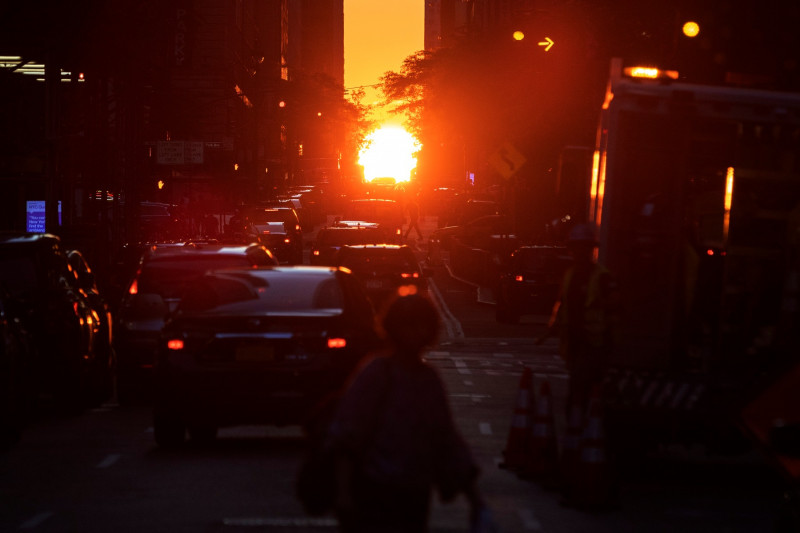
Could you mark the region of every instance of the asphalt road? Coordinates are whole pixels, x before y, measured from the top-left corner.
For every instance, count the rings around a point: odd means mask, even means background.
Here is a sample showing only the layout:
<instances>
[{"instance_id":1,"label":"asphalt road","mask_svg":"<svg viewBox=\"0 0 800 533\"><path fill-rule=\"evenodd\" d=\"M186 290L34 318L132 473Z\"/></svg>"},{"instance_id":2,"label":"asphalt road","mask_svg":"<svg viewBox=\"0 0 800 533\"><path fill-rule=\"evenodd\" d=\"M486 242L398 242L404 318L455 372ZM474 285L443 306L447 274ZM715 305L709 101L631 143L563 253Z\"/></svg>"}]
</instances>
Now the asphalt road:
<instances>
[{"instance_id":1,"label":"asphalt road","mask_svg":"<svg viewBox=\"0 0 800 533\"><path fill-rule=\"evenodd\" d=\"M333 517L307 517L293 495L294 477L301 458L303 438L299 427L235 427L222 430L216 442L206 447L189 445L183 450L169 452L158 449L153 440L150 406L145 402L124 408L113 402L74 417L43 416L30 424L17 448L0 453L0 531L67 532L299 532L336 531ZM547 317L526 317L520 325L495 324L492 305L483 301L476 287L451 277L444 266L433 272L431 291L442 314L444 327L439 343L425 355L439 369L448 388L453 413L482 470L479 484L502 532L585 533L665 532L740 533L773 531L782 509L783 484L774 471L755 450L731 455L714 455L697 448L664 448L617 476L618 506L602 513L562 506L560 492L501 467L524 371L529 368L533 377L532 391L538 391L546 380L553 392L553 421L557 445L564 447L564 406L567 378L553 339L540 346L533 344ZM431 518L432 532L467 531L468 509L463 498L447 504L436 501Z\"/></svg>"}]
</instances>

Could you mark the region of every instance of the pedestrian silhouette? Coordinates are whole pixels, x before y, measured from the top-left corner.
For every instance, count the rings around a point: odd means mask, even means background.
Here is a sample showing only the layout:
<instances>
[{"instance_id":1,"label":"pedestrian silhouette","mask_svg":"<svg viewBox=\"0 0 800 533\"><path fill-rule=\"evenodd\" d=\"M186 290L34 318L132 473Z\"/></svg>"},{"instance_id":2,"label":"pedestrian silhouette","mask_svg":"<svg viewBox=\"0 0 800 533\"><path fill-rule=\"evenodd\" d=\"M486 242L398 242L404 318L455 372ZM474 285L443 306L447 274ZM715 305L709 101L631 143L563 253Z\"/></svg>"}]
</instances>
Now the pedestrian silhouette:
<instances>
[{"instance_id":1,"label":"pedestrian silhouette","mask_svg":"<svg viewBox=\"0 0 800 533\"><path fill-rule=\"evenodd\" d=\"M424 238L419 226L420 210L419 204L415 198L410 198L406 205L406 209L408 216L408 226L404 238L407 239L412 229L415 231L417 236L420 241L425 239Z\"/></svg>"},{"instance_id":2,"label":"pedestrian silhouette","mask_svg":"<svg viewBox=\"0 0 800 533\"><path fill-rule=\"evenodd\" d=\"M478 469L470 451L454 424L444 385L437 371L422 359L423 350L435 342L439 332L439 315L429 299L417 293L414 286L404 286L383 313L382 325L391 347L388 351L370 358L358 369L340 400L329 431L328 444L334 452L337 478L336 513L342 532L426 532L429 515L430 501L435 488L443 501L449 501L464 493L471 503L475 518L487 512L476 488Z\"/></svg>"}]
</instances>

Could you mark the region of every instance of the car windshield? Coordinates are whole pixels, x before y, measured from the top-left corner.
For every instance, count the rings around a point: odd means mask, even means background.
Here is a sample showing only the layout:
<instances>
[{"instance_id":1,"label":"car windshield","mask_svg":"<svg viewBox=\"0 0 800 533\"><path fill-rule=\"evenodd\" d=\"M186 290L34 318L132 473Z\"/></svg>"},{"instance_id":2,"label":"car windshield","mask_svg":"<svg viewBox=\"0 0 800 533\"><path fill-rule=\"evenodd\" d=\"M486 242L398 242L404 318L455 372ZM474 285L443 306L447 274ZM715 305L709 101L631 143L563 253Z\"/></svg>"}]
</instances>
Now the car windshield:
<instances>
[{"instance_id":1,"label":"car windshield","mask_svg":"<svg viewBox=\"0 0 800 533\"><path fill-rule=\"evenodd\" d=\"M357 273L367 271L383 273L416 271L419 267L413 255L404 253L400 250L394 249L366 249L362 250L352 249L341 255L340 264L348 268Z\"/></svg>"},{"instance_id":2,"label":"car windshield","mask_svg":"<svg viewBox=\"0 0 800 533\"><path fill-rule=\"evenodd\" d=\"M217 269L244 266L252 266L251 260L245 255L238 256L230 255L202 255L198 254L155 259L146 264L138 279L138 292L143 293L155 293L167 298L180 296L188 283L197 279L207 271Z\"/></svg>"},{"instance_id":3,"label":"car windshield","mask_svg":"<svg viewBox=\"0 0 800 533\"><path fill-rule=\"evenodd\" d=\"M344 305L344 296L337 280L332 276L300 275L278 271L273 271L266 275L260 272L221 272L206 276L188 286L185 296L178 309L178 314L193 314L209 312L224 314L232 313L253 314L289 312L293 313L326 310L341 313Z\"/></svg>"}]
</instances>

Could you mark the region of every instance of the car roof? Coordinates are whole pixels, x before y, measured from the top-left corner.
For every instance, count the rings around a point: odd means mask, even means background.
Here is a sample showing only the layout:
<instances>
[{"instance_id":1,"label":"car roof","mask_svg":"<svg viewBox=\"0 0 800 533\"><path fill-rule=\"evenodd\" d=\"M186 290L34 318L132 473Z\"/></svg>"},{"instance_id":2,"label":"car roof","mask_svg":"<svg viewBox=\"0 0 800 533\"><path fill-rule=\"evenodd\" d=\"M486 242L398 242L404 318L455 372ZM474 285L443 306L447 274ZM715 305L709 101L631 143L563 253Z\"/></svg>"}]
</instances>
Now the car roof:
<instances>
[{"instance_id":1,"label":"car roof","mask_svg":"<svg viewBox=\"0 0 800 533\"><path fill-rule=\"evenodd\" d=\"M57 235L46 233L18 232L8 231L2 231L0 234L0 244L6 243L11 244L42 243L50 241L60 242L60 239Z\"/></svg>"},{"instance_id":2,"label":"car roof","mask_svg":"<svg viewBox=\"0 0 800 533\"><path fill-rule=\"evenodd\" d=\"M178 257L217 256L244 256L257 250L266 251L269 256L274 255L265 246L254 243L246 245L212 244L188 242L181 246L169 245L154 245L145 252L145 255L148 260L159 260L162 258Z\"/></svg>"}]
</instances>

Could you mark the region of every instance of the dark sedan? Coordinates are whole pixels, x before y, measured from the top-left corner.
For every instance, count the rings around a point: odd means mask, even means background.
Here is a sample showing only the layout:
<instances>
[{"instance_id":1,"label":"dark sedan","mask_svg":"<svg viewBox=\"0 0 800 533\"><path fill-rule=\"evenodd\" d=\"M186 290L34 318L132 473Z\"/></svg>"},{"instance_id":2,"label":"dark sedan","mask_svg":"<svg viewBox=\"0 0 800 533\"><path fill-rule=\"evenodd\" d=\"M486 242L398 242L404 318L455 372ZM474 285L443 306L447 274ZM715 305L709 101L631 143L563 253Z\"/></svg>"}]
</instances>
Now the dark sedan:
<instances>
[{"instance_id":1,"label":"dark sedan","mask_svg":"<svg viewBox=\"0 0 800 533\"><path fill-rule=\"evenodd\" d=\"M154 431L157 444L166 447L181 445L187 430L191 438L200 441L214 439L219 426L300 424L320 400L342 386L348 376L361 359L379 344L373 309L355 277L342 269L306 266L252 269L227 269L208 273L190 284L176 312L164 327L159 347L156 369L156 396L154 410Z\"/></svg>"},{"instance_id":2,"label":"dark sedan","mask_svg":"<svg viewBox=\"0 0 800 533\"><path fill-rule=\"evenodd\" d=\"M430 274L430 269L421 269L420 264L411 248L406 245L385 244L345 245L339 251L336 258L336 265L348 268L362 283L377 311L399 287L405 285L412 285L422 292L427 292L427 278Z\"/></svg>"},{"instance_id":3,"label":"dark sedan","mask_svg":"<svg viewBox=\"0 0 800 533\"><path fill-rule=\"evenodd\" d=\"M208 270L233 267L252 267L278 264L270 251L262 245L230 246L211 244L188 243L180 246L164 245L154 246L143 255L136 275L130 283L119 307L114 334L114 344L117 357L117 388L120 403L125 403L147 391L147 387L154 363L156 343L167 314L175 309L187 285L204 274Z\"/></svg>"}]
</instances>

